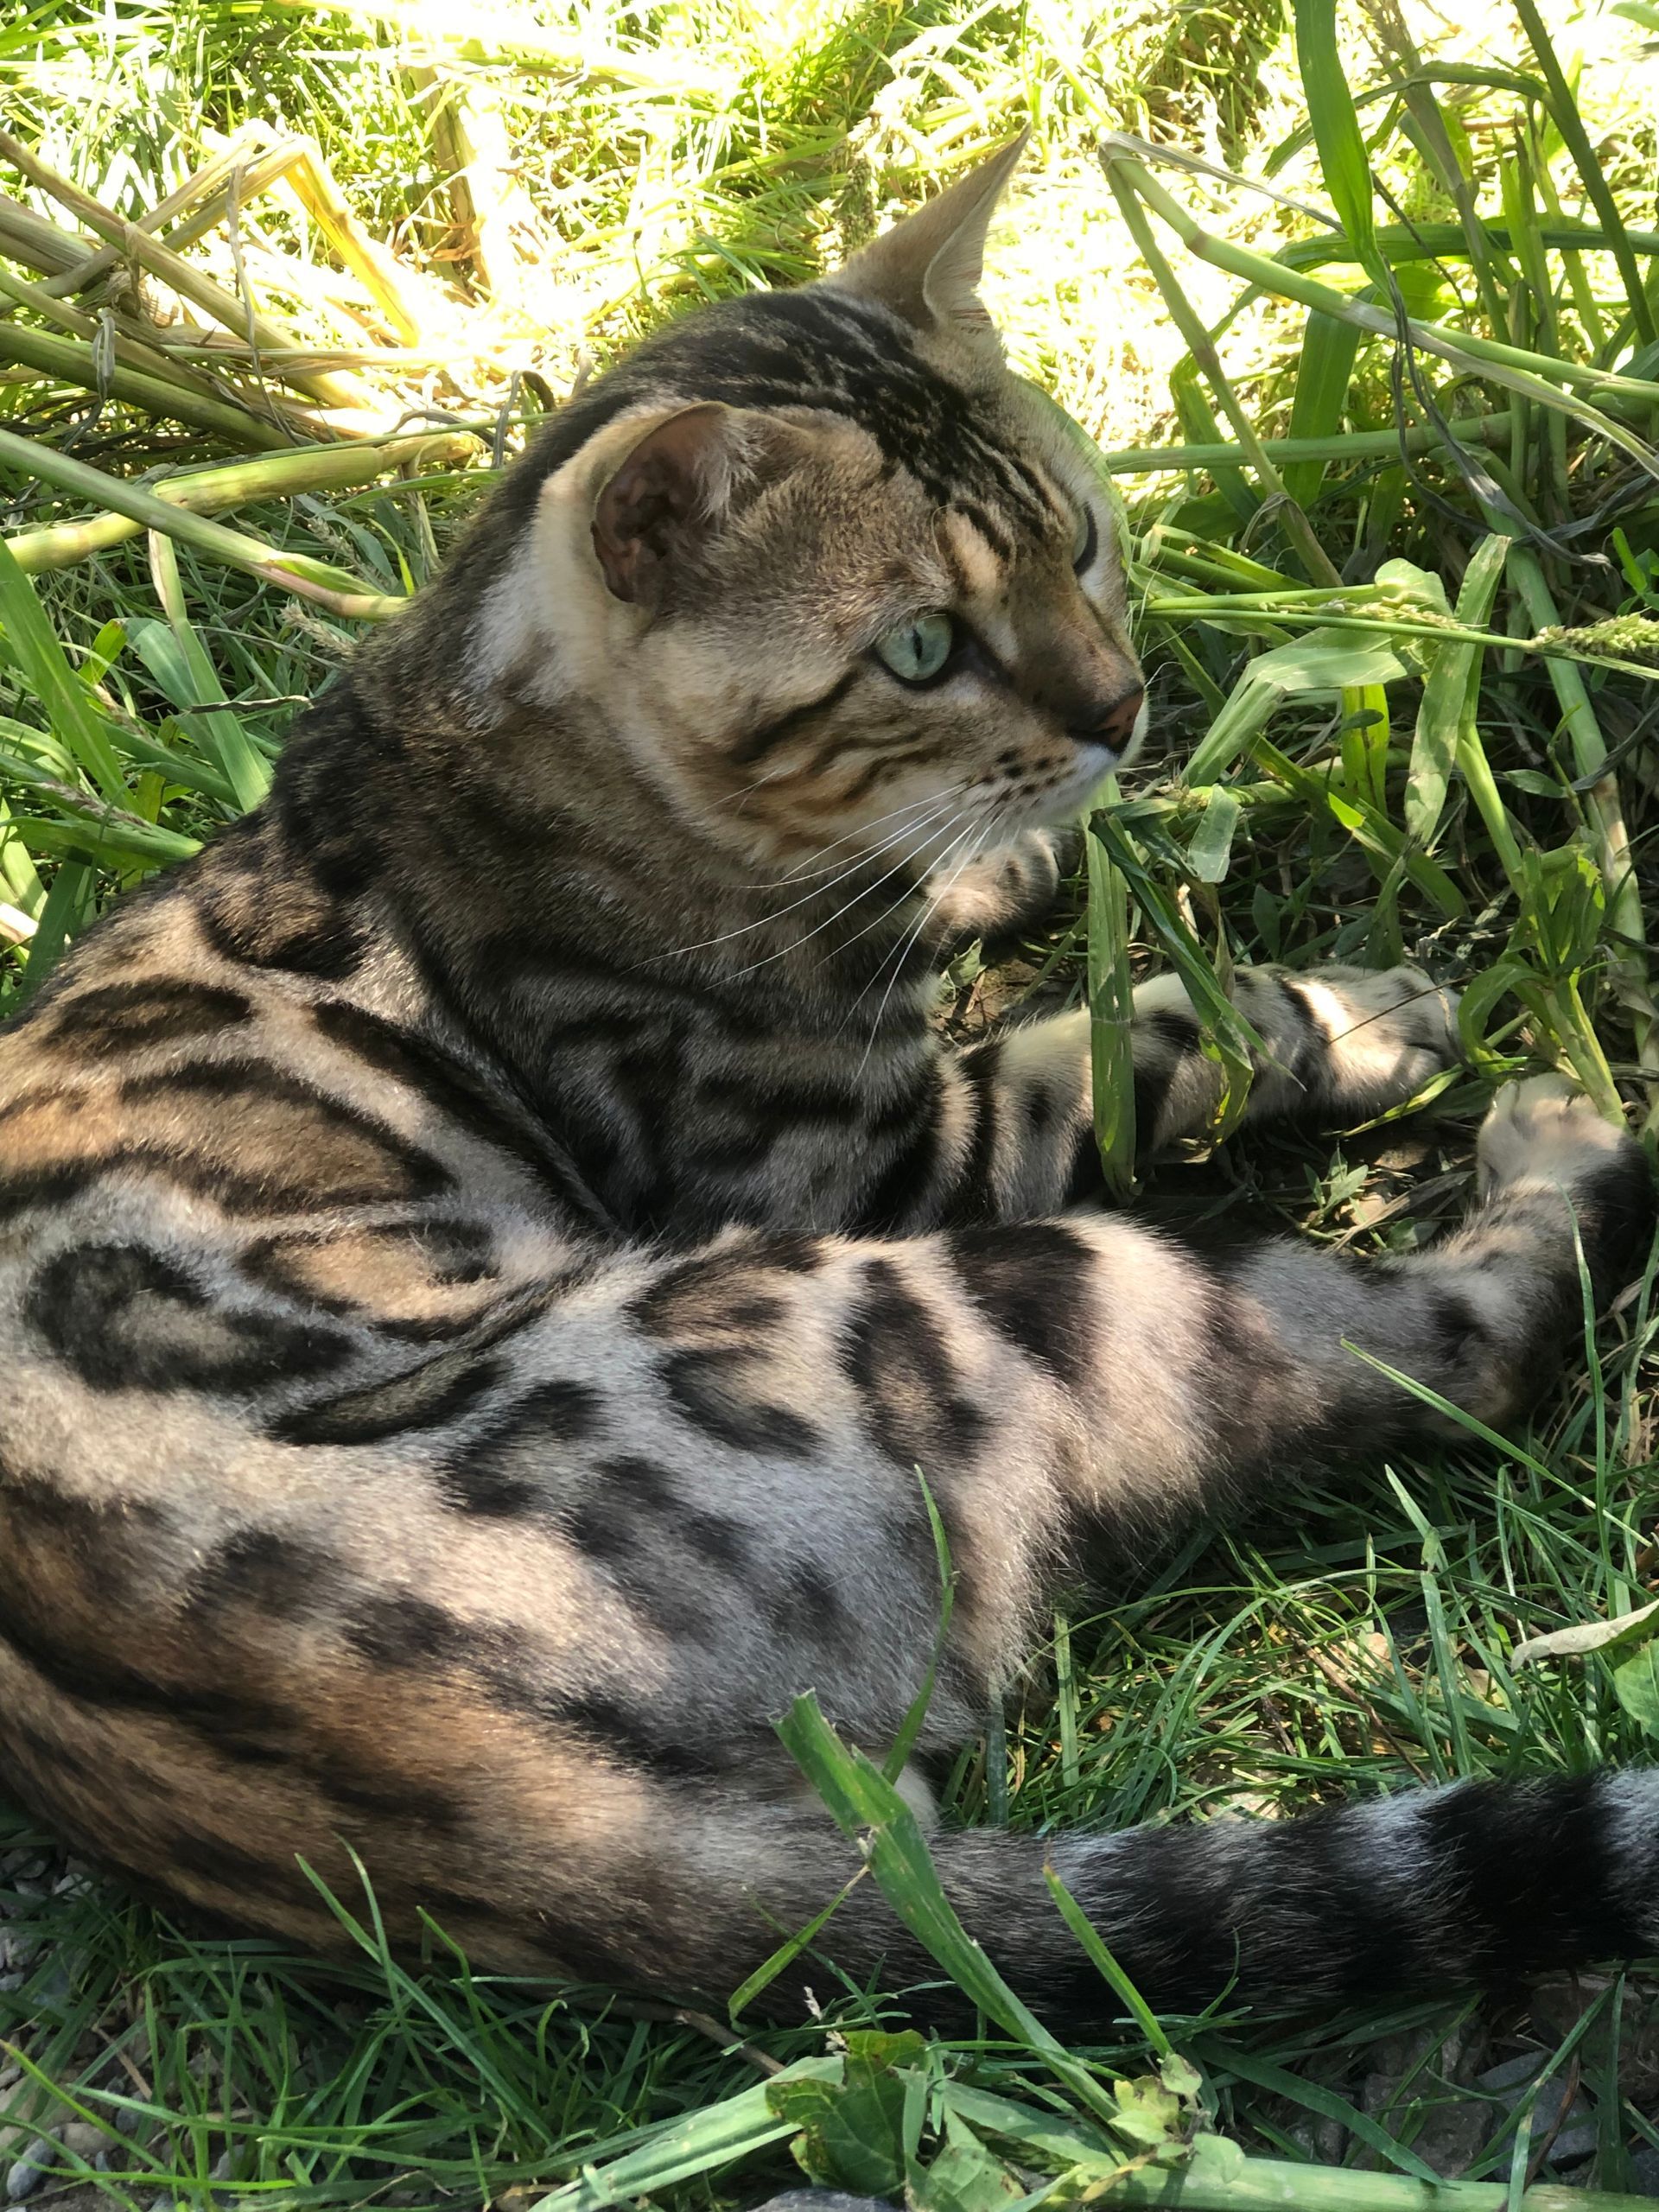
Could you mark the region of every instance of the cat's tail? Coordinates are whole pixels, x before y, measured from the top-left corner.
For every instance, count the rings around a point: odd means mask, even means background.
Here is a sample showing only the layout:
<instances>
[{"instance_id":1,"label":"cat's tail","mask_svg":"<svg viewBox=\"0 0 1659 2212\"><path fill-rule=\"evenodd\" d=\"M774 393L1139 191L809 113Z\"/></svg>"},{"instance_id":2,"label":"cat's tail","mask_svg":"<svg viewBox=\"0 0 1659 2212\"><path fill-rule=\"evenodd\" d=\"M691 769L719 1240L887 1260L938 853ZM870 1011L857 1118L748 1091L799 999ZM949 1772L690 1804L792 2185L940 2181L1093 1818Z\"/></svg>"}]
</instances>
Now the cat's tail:
<instances>
[{"instance_id":1,"label":"cat's tail","mask_svg":"<svg viewBox=\"0 0 1659 2212\"><path fill-rule=\"evenodd\" d=\"M1100 2031L1123 2009L1063 1922L1043 1876L1046 1864L1059 1876L1143 1997L1162 2012L1197 2013L1218 1999L1267 2011L1388 2000L1517 1983L1546 1972L1659 1952L1659 1770L1511 1783L1471 1783L1408 1791L1286 1821L1218 1818L1202 1822L1042 1838L986 1829L937 1834L934 1859L960 1917L1014 1988L1052 2027L1080 2036ZM759 1955L822 1910L859 1865L850 1846L809 1814L759 1809L681 1826L677 1840L701 1866L702 1897L688 1903L702 1955L697 1980L724 1986L756 1955L755 1911L772 1923ZM855 1883L812 1944L771 1986L760 2009L796 2010L808 1989L827 2002L851 1980L888 1992L912 1991L911 2010L942 2025L960 2024L963 2006L921 1944L898 1922L868 1876Z\"/></svg>"}]
</instances>

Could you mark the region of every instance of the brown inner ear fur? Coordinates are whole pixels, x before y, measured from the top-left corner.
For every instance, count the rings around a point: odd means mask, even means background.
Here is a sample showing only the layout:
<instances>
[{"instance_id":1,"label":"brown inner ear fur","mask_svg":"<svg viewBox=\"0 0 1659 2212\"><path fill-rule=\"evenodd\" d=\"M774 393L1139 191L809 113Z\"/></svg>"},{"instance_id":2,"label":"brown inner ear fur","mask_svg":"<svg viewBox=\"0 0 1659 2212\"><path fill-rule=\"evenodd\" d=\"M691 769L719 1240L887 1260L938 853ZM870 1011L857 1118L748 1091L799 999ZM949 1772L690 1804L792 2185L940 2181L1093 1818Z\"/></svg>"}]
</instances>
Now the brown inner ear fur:
<instances>
[{"instance_id":1,"label":"brown inner ear fur","mask_svg":"<svg viewBox=\"0 0 1659 2212\"><path fill-rule=\"evenodd\" d=\"M608 588L614 597L631 603L658 597L662 569L702 521L706 521L721 502L720 474L728 424L728 410L711 403L683 410L645 435L605 486L596 504L592 527L593 543Z\"/></svg>"}]
</instances>

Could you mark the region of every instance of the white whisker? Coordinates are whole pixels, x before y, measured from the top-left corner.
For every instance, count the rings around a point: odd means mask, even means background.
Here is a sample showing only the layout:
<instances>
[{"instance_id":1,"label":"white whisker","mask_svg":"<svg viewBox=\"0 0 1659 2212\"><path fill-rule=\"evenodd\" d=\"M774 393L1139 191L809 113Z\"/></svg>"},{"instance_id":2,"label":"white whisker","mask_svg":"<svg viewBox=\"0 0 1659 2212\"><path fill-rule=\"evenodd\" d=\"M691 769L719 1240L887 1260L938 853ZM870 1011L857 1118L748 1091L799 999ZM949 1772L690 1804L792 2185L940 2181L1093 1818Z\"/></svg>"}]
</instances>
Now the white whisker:
<instances>
[{"instance_id":1,"label":"white whisker","mask_svg":"<svg viewBox=\"0 0 1659 2212\"><path fill-rule=\"evenodd\" d=\"M799 899L709 938L651 955L646 960L633 964L637 967L714 947L767 925L816 900L830 895L837 887L893 846L913 836L930 817L925 816L920 821L906 824L869 853L857 854L825 883L804 893ZM947 797L937 799L933 811L941 814L952 805L952 800ZM898 867L906 865L902 859ZM897 873L896 868L887 874Z\"/></svg>"},{"instance_id":2,"label":"white whisker","mask_svg":"<svg viewBox=\"0 0 1659 2212\"><path fill-rule=\"evenodd\" d=\"M911 864L913 855L907 854L872 884L798 939L736 971L726 980L734 981L800 949L830 926L844 914L849 912L879 887ZM867 930L857 932L847 943L852 943L887 917L880 914L874 921L867 925ZM942 836L952 826L955 817L954 814L934 835Z\"/></svg>"},{"instance_id":3,"label":"white whisker","mask_svg":"<svg viewBox=\"0 0 1659 2212\"><path fill-rule=\"evenodd\" d=\"M958 846L968 841L968 850L937 893L925 905L916 925L899 941L894 954L889 954L853 1001L848 1018L872 988L891 960L894 969L881 999L860 1065L861 1074L872 1052L886 1008L912 950L919 940L930 919L983 847L993 824L986 823L963 830L941 855L934 868L937 874Z\"/></svg>"},{"instance_id":4,"label":"white whisker","mask_svg":"<svg viewBox=\"0 0 1659 2212\"><path fill-rule=\"evenodd\" d=\"M855 830L845 833L819 849L819 855L830 852L837 846L849 843L855 837L866 836L886 823L921 808L932 806L942 798L961 798L968 789L966 783L957 783L891 810ZM807 863L804 862L779 880L780 887L804 877L808 873ZM839 864L830 861L822 874Z\"/></svg>"}]
</instances>

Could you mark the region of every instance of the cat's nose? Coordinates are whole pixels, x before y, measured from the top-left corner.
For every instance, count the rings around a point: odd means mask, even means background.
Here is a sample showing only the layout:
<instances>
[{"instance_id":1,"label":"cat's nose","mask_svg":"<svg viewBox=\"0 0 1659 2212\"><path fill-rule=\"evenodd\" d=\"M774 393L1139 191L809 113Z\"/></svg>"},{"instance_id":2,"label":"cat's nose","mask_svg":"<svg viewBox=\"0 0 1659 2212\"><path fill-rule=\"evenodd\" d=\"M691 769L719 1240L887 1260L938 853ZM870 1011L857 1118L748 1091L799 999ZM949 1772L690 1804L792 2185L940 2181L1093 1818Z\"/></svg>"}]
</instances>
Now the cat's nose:
<instances>
[{"instance_id":1,"label":"cat's nose","mask_svg":"<svg viewBox=\"0 0 1659 2212\"><path fill-rule=\"evenodd\" d=\"M1127 750L1134 735L1145 696L1143 686L1135 683L1096 708L1092 713L1068 724L1068 734L1076 742L1097 744L1121 754Z\"/></svg>"}]
</instances>

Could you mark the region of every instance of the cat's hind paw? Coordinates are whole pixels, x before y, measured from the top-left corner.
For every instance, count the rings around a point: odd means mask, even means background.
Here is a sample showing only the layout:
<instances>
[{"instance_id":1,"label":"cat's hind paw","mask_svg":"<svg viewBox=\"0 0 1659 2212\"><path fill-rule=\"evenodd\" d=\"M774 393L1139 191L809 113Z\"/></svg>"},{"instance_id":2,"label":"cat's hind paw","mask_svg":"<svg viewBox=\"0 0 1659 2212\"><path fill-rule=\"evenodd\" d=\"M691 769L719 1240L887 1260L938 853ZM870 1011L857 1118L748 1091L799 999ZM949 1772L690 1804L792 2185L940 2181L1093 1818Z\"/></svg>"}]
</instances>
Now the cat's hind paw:
<instances>
[{"instance_id":1,"label":"cat's hind paw","mask_svg":"<svg viewBox=\"0 0 1659 2212\"><path fill-rule=\"evenodd\" d=\"M1656 1221L1656 1191L1648 1158L1633 1136L1608 1121L1585 1094L1559 1075L1545 1075L1510 1083L1497 1091L1481 1129L1478 1145L1479 1192L1485 1203L1529 1203L1529 1190L1546 1205L1563 1195L1571 1208L1599 1303L1643 1271L1652 1241Z\"/></svg>"},{"instance_id":2,"label":"cat's hind paw","mask_svg":"<svg viewBox=\"0 0 1659 2212\"><path fill-rule=\"evenodd\" d=\"M1518 1183L1534 1181L1573 1190L1576 1185L1599 1173L1611 1160L1638 1149L1628 1134L1611 1124L1584 1093L1558 1074L1530 1077L1504 1084L1496 1094L1478 1136L1479 1186L1483 1198Z\"/></svg>"}]
</instances>

